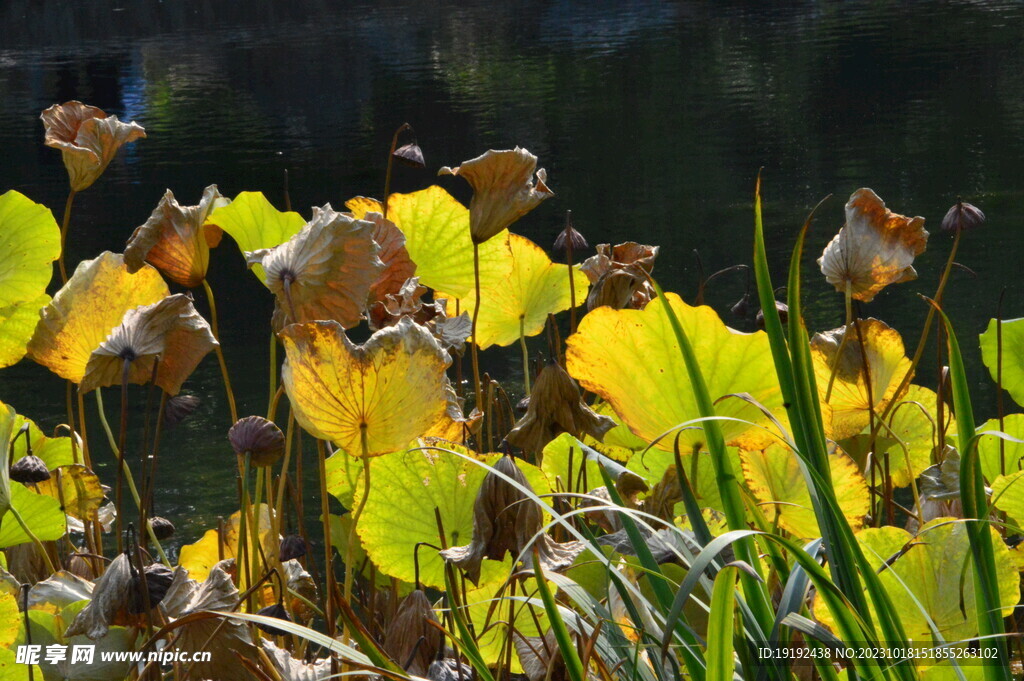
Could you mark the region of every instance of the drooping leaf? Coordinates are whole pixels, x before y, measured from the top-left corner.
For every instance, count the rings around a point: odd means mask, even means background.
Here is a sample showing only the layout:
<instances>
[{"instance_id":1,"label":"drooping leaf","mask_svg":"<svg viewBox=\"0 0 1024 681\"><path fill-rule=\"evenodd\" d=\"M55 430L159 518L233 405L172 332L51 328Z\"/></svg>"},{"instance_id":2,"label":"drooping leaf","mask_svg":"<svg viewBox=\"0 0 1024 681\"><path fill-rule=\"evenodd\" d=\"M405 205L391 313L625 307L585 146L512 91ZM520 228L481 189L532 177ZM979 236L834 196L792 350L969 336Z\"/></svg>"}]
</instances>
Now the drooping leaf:
<instances>
[{"instance_id":1,"label":"drooping leaf","mask_svg":"<svg viewBox=\"0 0 1024 681\"><path fill-rule=\"evenodd\" d=\"M596 309L584 317L577 332L567 340L567 368L584 388L604 398L637 436L646 441L651 441L689 421L699 418L700 414L674 334L661 306L661 299L652 301L644 310L615 310L605 307ZM729 329L709 306L691 307L674 294L666 294L692 342L718 415L742 420L720 422L724 437L731 443L763 443L772 438L754 424L765 424L769 421L758 407L736 397L726 396L744 392L777 416L783 413L781 391L775 376L767 336L762 332L747 334ZM703 445L705 441L701 428L683 430L679 444L686 452ZM674 440L672 436L659 441L658 447L671 451Z\"/></svg>"},{"instance_id":2,"label":"drooping leaf","mask_svg":"<svg viewBox=\"0 0 1024 681\"><path fill-rule=\"evenodd\" d=\"M412 260L406 247L406 237L393 221L382 216L379 201L358 197L345 203L356 219L369 221L374 224L373 240L380 246L379 258L384 265L370 289L369 299L371 303L385 300L389 294L397 294L407 280L416 274L416 265ZM366 207L371 210L359 210Z\"/></svg>"},{"instance_id":3,"label":"drooping leaf","mask_svg":"<svg viewBox=\"0 0 1024 681\"><path fill-rule=\"evenodd\" d=\"M651 274L660 246L643 245L635 242L626 242L613 246L609 244L598 244L596 248L597 253L583 262L580 268L587 276L592 285L587 301L588 311L603 305L618 309L627 308L642 309L655 295L646 275Z\"/></svg>"},{"instance_id":4,"label":"drooping leaf","mask_svg":"<svg viewBox=\"0 0 1024 681\"><path fill-rule=\"evenodd\" d=\"M482 243L496 236L543 201L555 194L546 186L547 176L544 168L537 170L537 157L525 149L517 147L513 150L491 150L454 168L443 167L438 174L458 175L466 179L474 190L470 205L470 228L473 242ZM536 184L532 177L536 170Z\"/></svg>"},{"instance_id":5,"label":"drooping leaf","mask_svg":"<svg viewBox=\"0 0 1024 681\"><path fill-rule=\"evenodd\" d=\"M38 320L39 312L50 300L45 291L52 275L52 263L60 254L60 231L48 208L32 201L16 191L11 190L0 196L0 367L9 366L19 361L26 353L26 347Z\"/></svg>"},{"instance_id":6,"label":"drooping leaf","mask_svg":"<svg viewBox=\"0 0 1024 681\"><path fill-rule=\"evenodd\" d=\"M911 218L893 213L871 189L862 188L852 194L846 206L846 223L826 247L818 263L828 282L844 293L849 285L853 298L869 303L886 285L914 280L918 276L912 265L914 258L925 250L928 234L924 227L924 218L918 217Z\"/></svg>"},{"instance_id":7,"label":"drooping leaf","mask_svg":"<svg viewBox=\"0 0 1024 681\"><path fill-rule=\"evenodd\" d=\"M282 212L277 210L261 192L241 192L228 205L216 208L207 218L207 222L220 228L235 240L243 254L274 247L284 243L300 231L306 221L296 212ZM262 266L256 263L251 269L261 281L266 283L266 276Z\"/></svg>"},{"instance_id":8,"label":"drooping leaf","mask_svg":"<svg viewBox=\"0 0 1024 681\"><path fill-rule=\"evenodd\" d=\"M220 228L205 223L212 210L229 204L229 200L221 196L216 185L210 185L204 191L199 204L194 206L181 206L176 200L172 191L168 189L147 221L135 230L126 246L124 255L130 271L134 273L147 261L173 281L188 288L199 286L205 278L209 265L210 248L216 246L220 239Z\"/></svg>"},{"instance_id":9,"label":"drooping leaf","mask_svg":"<svg viewBox=\"0 0 1024 681\"><path fill-rule=\"evenodd\" d=\"M132 589L132 576L131 565L127 554L121 552L106 568L96 583L90 602L81 610L65 633L66 638L84 634L90 639L95 640L103 638L111 624L118 615L126 610Z\"/></svg>"},{"instance_id":10,"label":"drooping leaf","mask_svg":"<svg viewBox=\"0 0 1024 681\"><path fill-rule=\"evenodd\" d=\"M819 538L820 532L806 480L801 470L798 455L781 445L773 445L762 451L740 451L744 476L755 497L763 506L764 514L769 521L777 521L782 528L802 539ZM862 526L869 507L869 497L867 485L854 462L842 452L834 452L829 458L833 486L838 503L852 528L856 529Z\"/></svg>"},{"instance_id":11,"label":"drooping leaf","mask_svg":"<svg viewBox=\"0 0 1024 681\"><path fill-rule=\"evenodd\" d=\"M108 116L103 110L74 101L70 101L60 105L56 104L42 112L41 116L45 129L44 144L61 151L72 190L81 191L92 185L102 174L122 145L147 137L144 129L136 123L125 123L118 120L117 116Z\"/></svg>"},{"instance_id":12,"label":"drooping leaf","mask_svg":"<svg viewBox=\"0 0 1024 681\"><path fill-rule=\"evenodd\" d=\"M1018 405L1024 406L1024 318L1005 320L1001 321L1002 339L1002 386ZM998 381L999 350L999 320L991 319L985 332L980 335L980 342L983 362L988 368L993 380Z\"/></svg>"},{"instance_id":13,"label":"drooping leaf","mask_svg":"<svg viewBox=\"0 0 1024 681\"><path fill-rule=\"evenodd\" d=\"M406 237L406 249L417 268L416 272L422 284L455 297L464 297L474 289L473 245L469 231L470 212L442 188L436 185L411 194L392 194L388 200L388 219L394 221ZM506 231L479 246L480 276L491 280L511 270L511 254Z\"/></svg>"},{"instance_id":14,"label":"drooping leaf","mask_svg":"<svg viewBox=\"0 0 1024 681\"><path fill-rule=\"evenodd\" d=\"M66 527L66 519L57 500L45 494L40 494L30 490L20 483L12 482L10 486L11 496L11 504L20 514L32 532L42 541L56 540L65 534ZM9 510L0 520L0 549L30 542L30 538L15 519Z\"/></svg>"},{"instance_id":15,"label":"drooping leaf","mask_svg":"<svg viewBox=\"0 0 1024 681\"><path fill-rule=\"evenodd\" d=\"M830 407L832 414L830 435L836 440L857 434L870 423L870 410L881 412L896 395L896 389L910 367L910 360L905 356L903 342L899 332L877 319L858 320L851 325L816 334L811 338L811 352L817 385L822 403ZM826 400L833 370L835 375L830 394Z\"/></svg>"},{"instance_id":16,"label":"drooping leaf","mask_svg":"<svg viewBox=\"0 0 1024 681\"><path fill-rule=\"evenodd\" d=\"M184 294L176 294L150 305L143 305L126 312L121 322L91 354L79 387L82 392L88 392L96 388L121 384L125 361L129 363L128 383L145 384L153 380L156 364L155 383L169 395L174 396L204 357L218 345L209 325L194 308L190 297Z\"/></svg>"},{"instance_id":17,"label":"drooping leaf","mask_svg":"<svg viewBox=\"0 0 1024 681\"><path fill-rule=\"evenodd\" d=\"M331 441L349 454L374 456L401 449L440 419L447 405L445 371L451 360L427 330L406 318L394 326L378 331L363 345L355 345L349 340L340 325L332 321L291 325L281 332L287 356L282 372L282 380L299 423L314 436Z\"/></svg>"},{"instance_id":18,"label":"drooping leaf","mask_svg":"<svg viewBox=\"0 0 1024 681\"><path fill-rule=\"evenodd\" d=\"M155 268L146 265L135 274L129 274L122 255L104 252L98 258L81 262L66 285L58 291L51 303L43 309L41 318L28 347L28 354L35 360L63 378L78 384L83 380L91 355L121 322L126 312L140 306L156 303L169 295L168 287Z\"/></svg>"},{"instance_id":19,"label":"drooping leaf","mask_svg":"<svg viewBox=\"0 0 1024 681\"><path fill-rule=\"evenodd\" d=\"M371 222L356 220L334 210L328 204L321 208L313 208L313 217L299 232L284 243L268 249L260 249L247 254L249 265L261 265L266 276L265 282L276 298L274 329L282 328L287 324L318 320L335 320L347 329L358 324L367 306L370 288L384 267L377 255L380 249L373 239L375 226Z\"/></svg>"}]
</instances>

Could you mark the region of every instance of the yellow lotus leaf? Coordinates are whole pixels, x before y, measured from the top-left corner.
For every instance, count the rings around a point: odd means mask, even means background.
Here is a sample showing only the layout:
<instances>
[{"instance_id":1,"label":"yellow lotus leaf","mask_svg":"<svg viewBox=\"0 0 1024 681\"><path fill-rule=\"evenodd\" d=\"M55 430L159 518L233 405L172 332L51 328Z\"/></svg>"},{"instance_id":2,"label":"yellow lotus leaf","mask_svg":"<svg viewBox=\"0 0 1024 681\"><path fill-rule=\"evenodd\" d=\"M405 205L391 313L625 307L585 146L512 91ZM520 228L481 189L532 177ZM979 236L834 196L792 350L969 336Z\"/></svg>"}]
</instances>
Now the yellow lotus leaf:
<instances>
[{"instance_id":1,"label":"yellow lotus leaf","mask_svg":"<svg viewBox=\"0 0 1024 681\"><path fill-rule=\"evenodd\" d=\"M929 234L924 228L924 217L909 218L889 211L882 200L870 189L862 188L852 194L846 206L846 223L826 247L818 262L827 281L835 286L838 291L845 292L849 286L852 297L868 303L887 285L916 279L917 274L912 265L914 258L925 250Z\"/></svg>"},{"instance_id":2,"label":"yellow lotus leaf","mask_svg":"<svg viewBox=\"0 0 1024 681\"><path fill-rule=\"evenodd\" d=\"M477 322L477 344L481 350L493 345L508 346L518 341L521 335L529 337L541 333L549 315L569 309L572 299L570 291L567 265L552 263L542 248L528 239L516 234L509 234L509 245L511 252L511 272L493 270L481 275L481 305ZM459 301L449 298L447 302L448 316L455 316L457 310L474 310L476 294L472 291ZM576 304L581 305L586 299L588 284L585 276L579 275L574 278Z\"/></svg>"},{"instance_id":3,"label":"yellow lotus leaf","mask_svg":"<svg viewBox=\"0 0 1024 681\"><path fill-rule=\"evenodd\" d=\"M204 191L198 206L180 206L169 188L147 221L135 230L126 247L124 256L130 272L135 273L147 261L173 281L188 288L199 286L205 278L209 263L209 250L219 242L221 229L213 225L207 226L206 219L215 208L228 204L229 200L221 196L216 185L210 185Z\"/></svg>"},{"instance_id":4,"label":"yellow lotus leaf","mask_svg":"<svg viewBox=\"0 0 1024 681\"><path fill-rule=\"evenodd\" d=\"M298 213L290 211L285 212L279 211L271 204L261 192L241 192L229 204L217 208L207 217L207 223L221 229L233 238L244 255L262 249L269 249L286 242L303 228L305 221ZM266 282L266 275L261 264L254 264L251 269L261 282Z\"/></svg>"},{"instance_id":5,"label":"yellow lotus leaf","mask_svg":"<svg viewBox=\"0 0 1024 681\"><path fill-rule=\"evenodd\" d=\"M1002 439L993 435L983 435L979 438L977 447L983 475L990 483L1003 474L1011 474L1024 468L1024 444ZM999 431L1020 440L1024 440L1024 414L1007 414L1002 422L997 418L988 420L978 428L978 432Z\"/></svg>"},{"instance_id":6,"label":"yellow lotus leaf","mask_svg":"<svg viewBox=\"0 0 1024 681\"><path fill-rule=\"evenodd\" d=\"M353 218L333 210L329 205L313 209L313 218L294 236L285 243L270 249L260 249L249 254L246 259L251 265L260 264L265 272L267 286L275 295L274 329L281 329L287 324L318 320L335 320L347 329L358 324L366 310L370 288L384 266L377 256L380 249L373 239L374 223Z\"/></svg>"},{"instance_id":7,"label":"yellow lotus leaf","mask_svg":"<svg viewBox=\"0 0 1024 681\"><path fill-rule=\"evenodd\" d=\"M286 360L282 370L282 380L299 424L316 437L332 441L346 452L374 456L402 449L411 441L431 428L444 414L448 403L445 371L451 360L428 330L404 317L397 325L377 331L362 345L353 344L337 322L318 322L290 325L279 334L286 350Z\"/></svg>"},{"instance_id":8,"label":"yellow lotus leaf","mask_svg":"<svg viewBox=\"0 0 1024 681\"><path fill-rule=\"evenodd\" d=\"M810 343L816 381L821 401L828 404L832 412L830 437L837 440L857 434L870 423L869 410L882 411L895 396L897 387L910 368L910 360L905 356L903 342L899 332L877 319L857 320L854 324L813 335ZM835 368L835 377L827 400L829 381ZM844 334L850 334L844 344ZM865 356L868 369L865 373Z\"/></svg>"},{"instance_id":9,"label":"yellow lotus leaf","mask_svg":"<svg viewBox=\"0 0 1024 681\"><path fill-rule=\"evenodd\" d=\"M481 426L483 415L479 410L475 409L468 415L464 414L462 401L458 396L450 381L446 380L446 407L444 412L441 416L428 430L424 432L422 438L445 441L450 443L463 444L469 435L475 433Z\"/></svg>"},{"instance_id":10,"label":"yellow lotus leaf","mask_svg":"<svg viewBox=\"0 0 1024 681\"><path fill-rule=\"evenodd\" d=\"M941 452L944 443L939 442L939 430L937 426L937 397L934 391L921 386L911 385L887 417L888 428L880 428L875 440L883 446L878 449L888 454L889 460L888 465L892 483L896 487L906 487L934 462L934 452ZM944 413L946 421L946 434L955 433L955 425L950 412L947 408ZM879 459L879 468L883 465Z\"/></svg>"},{"instance_id":11,"label":"yellow lotus leaf","mask_svg":"<svg viewBox=\"0 0 1024 681\"><path fill-rule=\"evenodd\" d=\"M473 243L470 236L470 214L465 207L439 186L433 186L410 194L392 194L388 200L388 219L393 221L405 235L407 251L417 267L416 271L422 284L455 297L463 297L474 289ZM510 273L512 265L507 232L503 232L478 247L481 280L497 280L504 273Z\"/></svg>"},{"instance_id":12,"label":"yellow lotus leaf","mask_svg":"<svg viewBox=\"0 0 1024 681\"><path fill-rule=\"evenodd\" d=\"M154 304L169 295L168 286L155 268L147 265L134 274L129 273L122 255L104 252L98 258L81 262L68 282L59 290L50 304L45 307L28 348L29 356L63 378L79 384L84 377L91 355L121 322L126 312L139 306Z\"/></svg>"},{"instance_id":13,"label":"yellow lotus leaf","mask_svg":"<svg viewBox=\"0 0 1024 681\"><path fill-rule=\"evenodd\" d=\"M12 365L24 358L27 344L39 318L39 311L51 300L45 291L52 277L52 263L60 254L60 231L49 209L12 189L0 196L0 368Z\"/></svg>"},{"instance_id":14,"label":"yellow lotus leaf","mask_svg":"<svg viewBox=\"0 0 1024 681\"><path fill-rule=\"evenodd\" d=\"M194 543L182 545L179 555L179 566L188 570L188 577L198 582L205 581L214 565L224 559L237 558L239 554L239 536L241 517L241 511L235 511L224 525L224 533L222 537L217 529L207 530L201 539ZM265 504L261 504L259 510L259 540L266 553L268 548L271 523L268 509ZM250 556L259 551L252 544L251 535L246 537L246 546Z\"/></svg>"},{"instance_id":15,"label":"yellow lotus leaf","mask_svg":"<svg viewBox=\"0 0 1024 681\"><path fill-rule=\"evenodd\" d=\"M996 507L1007 514L1020 528L1024 520L1024 471L1019 470L1008 474L996 477L992 482L992 498Z\"/></svg>"},{"instance_id":16,"label":"yellow lotus leaf","mask_svg":"<svg viewBox=\"0 0 1024 681\"><path fill-rule=\"evenodd\" d=\"M438 174L458 175L466 179L474 190L470 205L471 225L471 235L474 242L482 243L497 235L554 193L546 185L547 177L545 169L536 169L538 158L525 149L517 147L512 150L491 150L454 168L443 167ZM536 182L532 179L536 170Z\"/></svg>"},{"instance_id":17,"label":"yellow lotus leaf","mask_svg":"<svg viewBox=\"0 0 1024 681\"><path fill-rule=\"evenodd\" d=\"M60 105L55 104L40 114L45 130L44 144L62 152L63 161L69 176L72 191L81 191L92 185L103 173L121 146L146 136L144 129L136 123L125 123L118 120L117 116L108 116L103 110L75 101L70 101Z\"/></svg>"},{"instance_id":18,"label":"yellow lotus leaf","mask_svg":"<svg viewBox=\"0 0 1024 681\"><path fill-rule=\"evenodd\" d=\"M744 476L751 490L769 521L777 521L780 527L803 539L821 536L808 488L797 455L783 445L773 445L763 450L740 452ZM856 464L840 450L829 455L831 475L838 503L851 526L855 530L861 527L869 506L869 497L867 485Z\"/></svg>"},{"instance_id":19,"label":"yellow lotus leaf","mask_svg":"<svg viewBox=\"0 0 1024 681\"><path fill-rule=\"evenodd\" d=\"M648 442L700 416L688 374L661 299L655 299L643 310L616 310L606 307L597 308L583 318L576 333L567 340L567 369L583 388L604 398L635 435ZM709 306L691 307L674 294L666 295L686 332L700 364L717 415L741 420L719 422L728 443L765 447L773 438L756 424L766 425L770 422L757 406L729 394L745 393L776 415L784 419L781 389L777 380L766 333L741 333L727 327ZM684 430L680 438L681 447L688 451L705 445L703 430L698 426ZM673 447L674 433L656 445L670 452Z\"/></svg>"},{"instance_id":20,"label":"yellow lotus leaf","mask_svg":"<svg viewBox=\"0 0 1024 681\"><path fill-rule=\"evenodd\" d=\"M122 384L126 363L128 367L127 382L145 385L155 378L155 383L171 396L179 392L182 384L206 355L218 345L208 324L194 308L190 297L184 294L176 294L150 305L144 305L126 312L122 321L91 355L79 389L86 393L96 388ZM154 374L154 364L158 365Z\"/></svg>"},{"instance_id":21,"label":"yellow lotus leaf","mask_svg":"<svg viewBox=\"0 0 1024 681\"><path fill-rule=\"evenodd\" d=\"M595 413L614 419L616 425L606 433L601 441L588 435L583 436L582 442L595 449L601 453L617 461L624 462L629 461L635 453L645 449L648 443L635 435L623 422L606 401L599 401L592 406Z\"/></svg>"},{"instance_id":22,"label":"yellow lotus leaf","mask_svg":"<svg viewBox=\"0 0 1024 681\"><path fill-rule=\"evenodd\" d=\"M84 465L75 464L68 466L63 466L55 470L49 479L36 484L37 491L57 499L62 505L67 514L79 519L97 521L97 512L105 496L99 478Z\"/></svg>"}]
</instances>

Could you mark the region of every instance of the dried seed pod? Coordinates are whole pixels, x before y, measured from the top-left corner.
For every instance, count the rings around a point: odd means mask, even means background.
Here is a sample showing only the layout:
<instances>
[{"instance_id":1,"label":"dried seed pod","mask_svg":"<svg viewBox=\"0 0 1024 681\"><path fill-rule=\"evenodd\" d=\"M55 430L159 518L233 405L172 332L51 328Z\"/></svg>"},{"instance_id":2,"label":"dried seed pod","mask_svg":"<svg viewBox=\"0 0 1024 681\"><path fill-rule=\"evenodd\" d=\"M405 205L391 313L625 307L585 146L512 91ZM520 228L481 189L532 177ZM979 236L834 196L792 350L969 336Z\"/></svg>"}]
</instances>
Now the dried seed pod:
<instances>
[{"instance_id":1,"label":"dried seed pod","mask_svg":"<svg viewBox=\"0 0 1024 681\"><path fill-rule=\"evenodd\" d=\"M280 543L279 560L283 563L289 560L296 559L306 555L308 548L306 541L300 535L288 535L283 538Z\"/></svg>"},{"instance_id":2,"label":"dried seed pod","mask_svg":"<svg viewBox=\"0 0 1024 681\"><path fill-rule=\"evenodd\" d=\"M789 306L782 302L776 301L775 305L778 312L780 319L783 324L787 323ZM759 329L765 329L765 323L763 310L758 310L756 317L756 324Z\"/></svg>"},{"instance_id":3,"label":"dried seed pod","mask_svg":"<svg viewBox=\"0 0 1024 681\"><path fill-rule=\"evenodd\" d=\"M571 217L571 211L567 212L565 228L558 235L553 245L553 250L560 253L567 253L571 247L572 252L581 251L587 249L589 245L583 235L574 228Z\"/></svg>"},{"instance_id":4,"label":"dried seed pod","mask_svg":"<svg viewBox=\"0 0 1024 681\"><path fill-rule=\"evenodd\" d=\"M249 416L238 421L230 428L228 436L234 450L239 456L250 455L252 465L258 467L265 467L273 465L283 456L285 445L285 437L279 427L271 421L259 416Z\"/></svg>"},{"instance_id":5,"label":"dried seed pod","mask_svg":"<svg viewBox=\"0 0 1024 681\"><path fill-rule=\"evenodd\" d=\"M280 604L274 604L261 609L256 613L259 615L270 617L284 621L292 622L284 606ZM287 631L265 624L257 624L257 627L270 635L279 636L287 635Z\"/></svg>"},{"instance_id":6,"label":"dried seed pod","mask_svg":"<svg viewBox=\"0 0 1024 681\"><path fill-rule=\"evenodd\" d=\"M33 484L45 481L50 479L51 475L45 463L39 457L29 454L20 459L11 466L10 471L10 479L25 484Z\"/></svg>"},{"instance_id":7,"label":"dried seed pod","mask_svg":"<svg viewBox=\"0 0 1024 681\"><path fill-rule=\"evenodd\" d=\"M144 588L148 594L148 604L150 608L157 606L165 597L174 578L174 570L160 563L154 563L144 568L145 578L137 573L132 576L132 584L127 605L127 609L130 614L141 614L145 612L147 601L147 594L143 592Z\"/></svg>"},{"instance_id":8,"label":"dried seed pod","mask_svg":"<svg viewBox=\"0 0 1024 681\"><path fill-rule=\"evenodd\" d=\"M392 155L394 159L407 166L419 169L425 168L425 160L421 149L417 142L413 141L395 149Z\"/></svg>"},{"instance_id":9,"label":"dried seed pod","mask_svg":"<svg viewBox=\"0 0 1024 681\"><path fill-rule=\"evenodd\" d=\"M188 394L179 394L166 400L163 411L163 426L168 429L175 427L187 418L197 409L201 402L200 398L194 395Z\"/></svg>"},{"instance_id":10,"label":"dried seed pod","mask_svg":"<svg viewBox=\"0 0 1024 681\"><path fill-rule=\"evenodd\" d=\"M746 292L741 299L730 308L731 313L737 317L744 319L748 317L750 309L751 299L750 293Z\"/></svg>"},{"instance_id":11,"label":"dried seed pod","mask_svg":"<svg viewBox=\"0 0 1024 681\"><path fill-rule=\"evenodd\" d=\"M973 230L981 226L985 222L986 218L983 212L975 206L969 203L964 202L958 199L957 203L952 206L946 214L941 223L940 227L943 231L956 233L957 232Z\"/></svg>"},{"instance_id":12,"label":"dried seed pod","mask_svg":"<svg viewBox=\"0 0 1024 681\"><path fill-rule=\"evenodd\" d=\"M431 603L423 591L418 589L411 592L400 604L394 617L387 628L383 647L390 657L404 667L411 675L422 676L426 673L431 663L441 651L444 642L441 631L428 622L438 622Z\"/></svg>"},{"instance_id":13,"label":"dried seed pod","mask_svg":"<svg viewBox=\"0 0 1024 681\"><path fill-rule=\"evenodd\" d=\"M151 517L148 521L153 531L154 535L158 541L164 541L174 535L175 531L175 527L168 519L161 517Z\"/></svg>"}]
</instances>

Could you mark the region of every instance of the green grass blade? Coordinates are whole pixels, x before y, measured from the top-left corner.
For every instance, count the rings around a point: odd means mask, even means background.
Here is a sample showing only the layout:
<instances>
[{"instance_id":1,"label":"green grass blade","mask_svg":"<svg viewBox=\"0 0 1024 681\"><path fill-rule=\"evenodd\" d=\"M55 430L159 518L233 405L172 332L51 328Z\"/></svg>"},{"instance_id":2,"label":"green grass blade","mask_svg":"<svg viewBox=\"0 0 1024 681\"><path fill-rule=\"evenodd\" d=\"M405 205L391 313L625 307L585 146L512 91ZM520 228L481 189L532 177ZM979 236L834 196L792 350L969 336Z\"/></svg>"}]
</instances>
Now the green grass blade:
<instances>
[{"instance_id":1,"label":"green grass blade","mask_svg":"<svg viewBox=\"0 0 1024 681\"><path fill-rule=\"evenodd\" d=\"M537 587L568 674L572 681L585 681L586 673L579 655L578 651L571 638L560 611L546 582L537 547L535 543L533 566Z\"/></svg>"},{"instance_id":2,"label":"green grass blade","mask_svg":"<svg viewBox=\"0 0 1024 681\"><path fill-rule=\"evenodd\" d=\"M714 581L709 616L706 657L708 679L732 679L734 667L734 638L733 634L735 619L734 612L735 606L734 599L737 567L728 565L719 572Z\"/></svg>"}]
</instances>

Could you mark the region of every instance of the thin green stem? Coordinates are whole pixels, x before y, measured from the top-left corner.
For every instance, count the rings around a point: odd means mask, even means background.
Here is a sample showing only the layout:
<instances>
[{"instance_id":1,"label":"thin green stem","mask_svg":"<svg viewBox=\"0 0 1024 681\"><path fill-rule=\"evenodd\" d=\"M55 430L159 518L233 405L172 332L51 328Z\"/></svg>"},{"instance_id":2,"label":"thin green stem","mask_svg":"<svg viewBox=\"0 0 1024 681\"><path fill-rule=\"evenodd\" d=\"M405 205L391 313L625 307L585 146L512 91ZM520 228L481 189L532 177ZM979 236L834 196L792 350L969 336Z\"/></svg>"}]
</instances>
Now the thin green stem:
<instances>
[{"instance_id":1,"label":"thin green stem","mask_svg":"<svg viewBox=\"0 0 1024 681\"><path fill-rule=\"evenodd\" d=\"M65 255L67 235L69 229L70 217L72 206L76 192L74 189L70 189L68 195L63 216L60 237L60 243L61 247L58 261L58 265L62 280L62 284L66 284L68 280L65 263Z\"/></svg>"},{"instance_id":2,"label":"thin green stem","mask_svg":"<svg viewBox=\"0 0 1024 681\"><path fill-rule=\"evenodd\" d=\"M215 300L213 292L207 280L203 278L203 286L207 297L211 315L211 328L214 336L218 343L215 349L221 371L229 405L231 420L232 425L239 420L234 396L226 363L220 342L220 338L217 312Z\"/></svg>"},{"instance_id":3,"label":"thin green stem","mask_svg":"<svg viewBox=\"0 0 1024 681\"><path fill-rule=\"evenodd\" d=\"M269 386L268 419L273 419L271 408L276 404L275 399L275 395L277 391L277 338L275 333L271 332L270 337L269 360Z\"/></svg>"}]
</instances>

